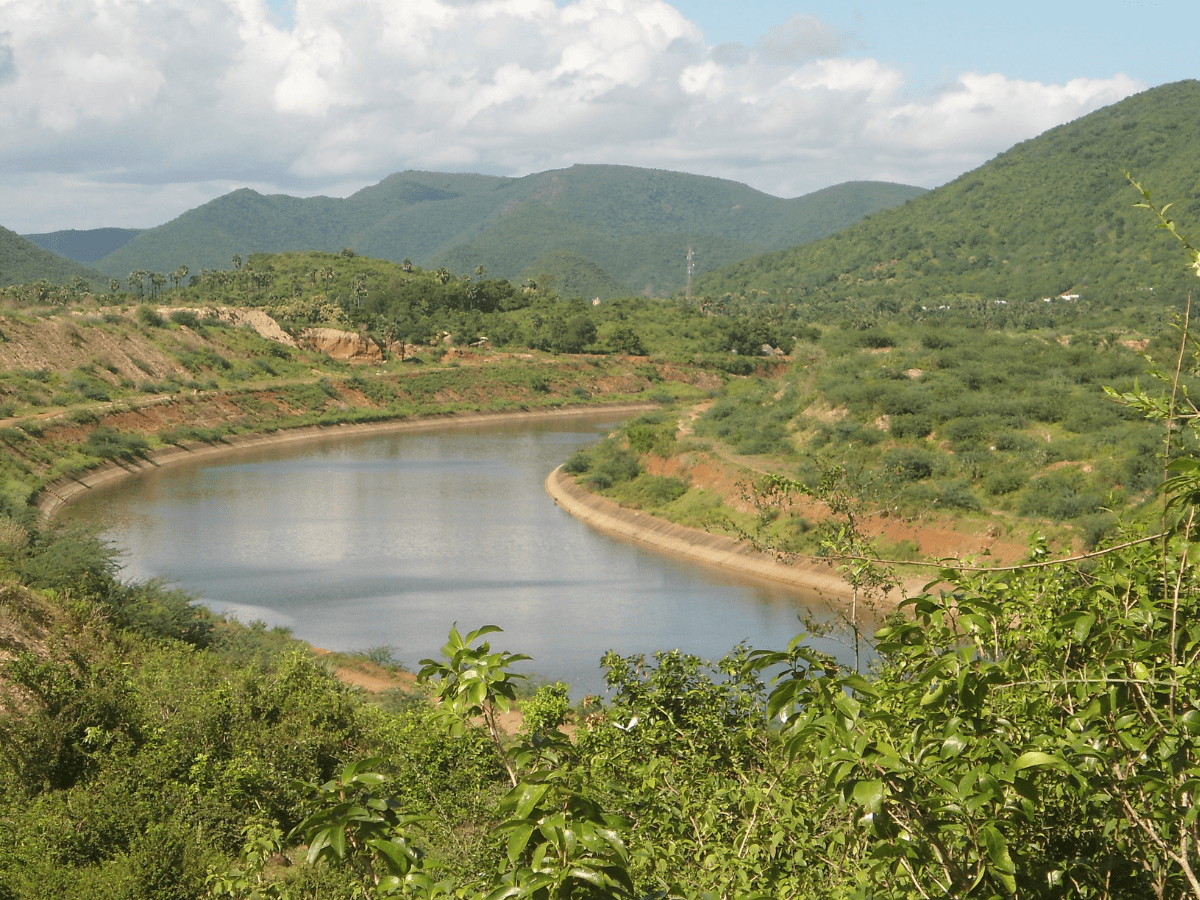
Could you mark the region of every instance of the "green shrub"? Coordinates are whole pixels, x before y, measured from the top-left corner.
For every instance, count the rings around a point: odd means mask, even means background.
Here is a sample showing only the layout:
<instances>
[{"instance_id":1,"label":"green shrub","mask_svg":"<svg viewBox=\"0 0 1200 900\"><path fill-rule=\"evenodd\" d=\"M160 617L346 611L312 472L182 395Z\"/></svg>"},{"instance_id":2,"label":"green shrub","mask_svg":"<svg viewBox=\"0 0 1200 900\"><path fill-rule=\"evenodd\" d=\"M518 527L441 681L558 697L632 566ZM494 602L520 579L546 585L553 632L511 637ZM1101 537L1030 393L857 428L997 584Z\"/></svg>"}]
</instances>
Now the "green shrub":
<instances>
[{"instance_id":1,"label":"green shrub","mask_svg":"<svg viewBox=\"0 0 1200 900\"><path fill-rule=\"evenodd\" d=\"M938 500L939 504L945 508L975 511L981 509L981 505L971 489L969 483L959 480L955 480L946 485L941 489Z\"/></svg>"},{"instance_id":2,"label":"green shrub","mask_svg":"<svg viewBox=\"0 0 1200 900\"><path fill-rule=\"evenodd\" d=\"M889 473L902 481L920 481L930 478L934 473L938 461L936 456L931 452L919 449L899 448L886 453L883 458L883 465Z\"/></svg>"},{"instance_id":3,"label":"green shrub","mask_svg":"<svg viewBox=\"0 0 1200 900\"><path fill-rule=\"evenodd\" d=\"M613 449L593 457L593 467L587 480L596 490L607 490L618 484L633 480L641 473L641 468L635 455L625 449Z\"/></svg>"},{"instance_id":4,"label":"green shrub","mask_svg":"<svg viewBox=\"0 0 1200 900\"><path fill-rule=\"evenodd\" d=\"M998 432L993 439L992 445L997 451L1026 453L1035 449L1037 444L1034 438L1026 434L1009 430Z\"/></svg>"},{"instance_id":5,"label":"green shrub","mask_svg":"<svg viewBox=\"0 0 1200 900\"><path fill-rule=\"evenodd\" d=\"M565 722L570 709L569 686L561 681L539 686L533 697L521 703L520 708L523 720L522 733L531 739L552 732Z\"/></svg>"},{"instance_id":6,"label":"green shrub","mask_svg":"<svg viewBox=\"0 0 1200 900\"><path fill-rule=\"evenodd\" d=\"M932 433L934 425L932 419L924 415L897 415L889 418L889 434L899 439L923 439Z\"/></svg>"},{"instance_id":7,"label":"green shrub","mask_svg":"<svg viewBox=\"0 0 1200 900\"><path fill-rule=\"evenodd\" d=\"M1095 550L1116 528L1118 524L1118 519L1113 513L1106 511L1083 516L1078 523L1085 549L1089 551Z\"/></svg>"},{"instance_id":8,"label":"green shrub","mask_svg":"<svg viewBox=\"0 0 1200 900\"><path fill-rule=\"evenodd\" d=\"M581 449L572 454L567 461L563 463L563 470L570 474L577 475L586 473L591 467L591 453L586 449Z\"/></svg>"},{"instance_id":9,"label":"green shrub","mask_svg":"<svg viewBox=\"0 0 1200 900\"><path fill-rule=\"evenodd\" d=\"M1030 482L1020 497L1018 508L1022 515L1041 517L1062 521L1076 518L1101 511L1106 502L1104 494L1088 482L1083 473L1077 467L1072 466L1050 472Z\"/></svg>"},{"instance_id":10,"label":"green shrub","mask_svg":"<svg viewBox=\"0 0 1200 900\"><path fill-rule=\"evenodd\" d=\"M116 584L106 593L101 602L117 626L157 640L178 640L196 647L207 647L212 643L214 616L204 607L194 603L194 598L182 591L169 589L159 580L134 585Z\"/></svg>"},{"instance_id":11,"label":"green shrub","mask_svg":"<svg viewBox=\"0 0 1200 900\"><path fill-rule=\"evenodd\" d=\"M616 498L624 505L644 509L653 509L667 505L687 492L688 484L679 478L651 475L647 473L641 473L621 487Z\"/></svg>"},{"instance_id":12,"label":"green shrub","mask_svg":"<svg viewBox=\"0 0 1200 900\"><path fill-rule=\"evenodd\" d=\"M826 432L829 440L838 444L854 444L866 446L873 446L884 440L885 436L879 429L872 426L867 426L852 420L844 420L829 426L823 426L822 430Z\"/></svg>"},{"instance_id":13,"label":"green shrub","mask_svg":"<svg viewBox=\"0 0 1200 900\"><path fill-rule=\"evenodd\" d=\"M1028 474L1022 470L1006 466L1000 466L986 476L983 482L983 489L993 496L1013 493L1025 487L1029 482Z\"/></svg>"},{"instance_id":14,"label":"green shrub","mask_svg":"<svg viewBox=\"0 0 1200 900\"><path fill-rule=\"evenodd\" d=\"M94 430L83 444L81 449L88 455L103 459L131 459L145 455L148 449L148 442L139 435L122 433L103 426Z\"/></svg>"},{"instance_id":15,"label":"green shrub","mask_svg":"<svg viewBox=\"0 0 1200 900\"><path fill-rule=\"evenodd\" d=\"M136 315L137 321L144 326L155 328L163 327L164 323L163 317L159 313L154 307L147 305L142 305L137 308Z\"/></svg>"},{"instance_id":16,"label":"green shrub","mask_svg":"<svg viewBox=\"0 0 1200 900\"><path fill-rule=\"evenodd\" d=\"M206 347L202 347L195 350L177 352L175 356L183 367L194 374L198 374L204 369L219 371L230 369L232 364L221 355Z\"/></svg>"},{"instance_id":17,"label":"green shrub","mask_svg":"<svg viewBox=\"0 0 1200 900\"><path fill-rule=\"evenodd\" d=\"M660 423L643 419L625 427L625 434L632 451L638 454L651 454L666 459L673 454L676 442L676 431L674 423Z\"/></svg>"}]
</instances>

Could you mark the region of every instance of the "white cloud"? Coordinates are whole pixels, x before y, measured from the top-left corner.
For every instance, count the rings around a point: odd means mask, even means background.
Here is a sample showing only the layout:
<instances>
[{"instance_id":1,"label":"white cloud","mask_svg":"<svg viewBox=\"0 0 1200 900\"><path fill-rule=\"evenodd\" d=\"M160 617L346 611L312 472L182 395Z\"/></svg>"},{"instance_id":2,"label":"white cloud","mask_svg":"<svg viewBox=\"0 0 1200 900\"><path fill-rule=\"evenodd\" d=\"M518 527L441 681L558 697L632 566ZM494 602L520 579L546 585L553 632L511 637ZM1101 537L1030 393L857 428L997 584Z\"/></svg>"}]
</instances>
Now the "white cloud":
<instances>
[{"instance_id":1,"label":"white cloud","mask_svg":"<svg viewBox=\"0 0 1200 900\"><path fill-rule=\"evenodd\" d=\"M0 223L24 231L160 222L239 184L295 193L341 193L407 167L518 174L582 162L606 162L679 169L740 180L787 197L845 180L879 178L934 186L1017 142L1132 93L1142 85L1122 76L1050 86L996 75L963 74L950 89L915 98L907 94L901 73L877 60L848 52L854 37L807 15L793 16L752 44L705 45L699 28L663 0L577 0L560 8L550 0L297 0L291 27L281 27L260 0L0 0L5 31L0 42Z\"/></svg>"},{"instance_id":2,"label":"white cloud","mask_svg":"<svg viewBox=\"0 0 1200 900\"><path fill-rule=\"evenodd\" d=\"M848 44L853 35L841 33L812 14L797 14L780 24L774 26L759 40L759 46L764 57L773 62L787 64L799 64L813 59L837 56Z\"/></svg>"},{"instance_id":3,"label":"white cloud","mask_svg":"<svg viewBox=\"0 0 1200 900\"><path fill-rule=\"evenodd\" d=\"M1106 80L1075 79L1063 86L1008 80L998 74L982 75L972 73L961 76L953 87L919 103L908 103L885 110L873 119L867 130L869 137L880 144L932 152L942 147L985 152L1014 133L1036 134L1136 92L1142 87L1138 82L1120 75Z\"/></svg>"}]
</instances>

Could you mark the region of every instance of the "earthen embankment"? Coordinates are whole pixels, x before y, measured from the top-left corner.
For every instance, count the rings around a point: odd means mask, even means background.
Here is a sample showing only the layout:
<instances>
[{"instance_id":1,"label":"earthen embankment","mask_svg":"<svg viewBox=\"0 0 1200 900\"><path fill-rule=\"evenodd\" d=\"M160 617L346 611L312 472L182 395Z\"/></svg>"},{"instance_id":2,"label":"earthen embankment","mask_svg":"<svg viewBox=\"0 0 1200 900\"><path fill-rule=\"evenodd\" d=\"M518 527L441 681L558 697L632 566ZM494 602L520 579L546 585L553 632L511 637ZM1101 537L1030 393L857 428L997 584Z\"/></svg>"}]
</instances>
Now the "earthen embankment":
<instances>
[{"instance_id":1,"label":"earthen embankment","mask_svg":"<svg viewBox=\"0 0 1200 900\"><path fill-rule=\"evenodd\" d=\"M173 464L190 463L235 452L272 446L361 436L470 426L503 422L582 416L634 414L657 405L644 403L607 405L603 404L541 409L434 415L378 422L301 427L270 432L232 435L215 442L194 442L155 449L138 458L106 464L76 476L59 479L41 490L37 496L36 505L44 518L49 519L73 499L96 488Z\"/></svg>"},{"instance_id":2,"label":"earthen embankment","mask_svg":"<svg viewBox=\"0 0 1200 900\"><path fill-rule=\"evenodd\" d=\"M546 490L559 506L574 517L603 532L626 539L656 551L682 556L712 567L788 585L827 598L847 600L852 596L851 586L831 568L822 564L807 562L783 563L770 553L758 551L735 539L672 523L637 510L628 509L582 488L560 466L546 480Z\"/></svg>"}]
</instances>

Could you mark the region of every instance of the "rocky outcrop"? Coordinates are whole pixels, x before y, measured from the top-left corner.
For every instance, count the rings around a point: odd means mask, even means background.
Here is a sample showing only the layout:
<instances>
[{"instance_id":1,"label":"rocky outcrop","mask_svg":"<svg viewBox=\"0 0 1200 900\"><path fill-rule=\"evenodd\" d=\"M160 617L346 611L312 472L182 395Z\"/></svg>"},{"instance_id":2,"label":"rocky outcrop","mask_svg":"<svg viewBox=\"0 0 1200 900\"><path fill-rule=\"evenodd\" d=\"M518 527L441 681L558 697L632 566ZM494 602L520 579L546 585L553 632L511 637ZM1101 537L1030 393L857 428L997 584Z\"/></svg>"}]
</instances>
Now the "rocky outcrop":
<instances>
[{"instance_id":1,"label":"rocky outcrop","mask_svg":"<svg viewBox=\"0 0 1200 900\"><path fill-rule=\"evenodd\" d=\"M276 320L266 313L259 310L231 309L222 309L221 313L222 317L228 316L236 325L249 325L263 338L281 343L293 347L297 346L296 342L279 325Z\"/></svg>"},{"instance_id":2,"label":"rocky outcrop","mask_svg":"<svg viewBox=\"0 0 1200 900\"><path fill-rule=\"evenodd\" d=\"M157 309L158 313L165 318L180 312L191 312L201 321L207 318L215 318L222 322L236 326L247 326L254 329L263 338L293 347L297 346L296 341L280 327L277 321L263 310L228 307L182 307L164 306Z\"/></svg>"},{"instance_id":3,"label":"rocky outcrop","mask_svg":"<svg viewBox=\"0 0 1200 900\"><path fill-rule=\"evenodd\" d=\"M428 349L427 347L420 347L411 343L393 342L388 345L388 351L394 358L402 361L416 357L419 352Z\"/></svg>"},{"instance_id":4,"label":"rocky outcrop","mask_svg":"<svg viewBox=\"0 0 1200 900\"><path fill-rule=\"evenodd\" d=\"M309 328L302 331L299 336L302 345L337 360L347 362L376 363L382 362L383 356L381 349L372 339L353 332L348 332L330 328Z\"/></svg>"}]
</instances>

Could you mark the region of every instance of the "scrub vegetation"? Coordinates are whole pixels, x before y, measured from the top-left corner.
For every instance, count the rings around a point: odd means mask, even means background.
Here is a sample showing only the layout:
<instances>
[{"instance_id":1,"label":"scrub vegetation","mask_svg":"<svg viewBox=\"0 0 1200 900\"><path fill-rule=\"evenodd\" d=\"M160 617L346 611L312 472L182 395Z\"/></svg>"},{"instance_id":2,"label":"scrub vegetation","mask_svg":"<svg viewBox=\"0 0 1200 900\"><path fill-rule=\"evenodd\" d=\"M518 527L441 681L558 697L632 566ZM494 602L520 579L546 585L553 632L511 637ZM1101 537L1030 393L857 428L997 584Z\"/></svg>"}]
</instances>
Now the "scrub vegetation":
<instances>
[{"instance_id":1,"label":"scrub vegetation","mask_svg":"<svg viewBox=\"0 0 1200 900\"><path fill-rule=\"evenodd\" d=\"M132 270L171 271L184 264L193 271L224 268L234 255L304 249L335 253L344 247L398 264L408 257L421 267L468 275L482 265L496 276L514 281L553 275L570 297L663 296L685 285L687 247L692 246L701 272L763 252L826 236L873 212L925 193L922 188L878 182L850 182L794 199L779 199L735 182L682 173L622 166L580 165L520 178L408 171L395 174L346 198L266 196L240 188L141 234L94 264L108 276L122 278Z\"/></svg>"},{"instance_id":2,"label":"scrub vegetation","mask_svg":"<svg viewBox=\"0 0 1200 900\"><path fill-rule=\"evenodd\" d=\"M692 304L625 301L586 308L549 290L366 261L352 254L257 257L173 290L174 307L113 287L112 305L63 310L28 286L6 294L22 306L0 321L0 353L21 351L1 385L12 419L1 425L5 494L0 500L0 897L239 898L776 898L973 897L1200 898L1200 675L1199 412L1193 402L1200 347L1188 331L1187 294L1172 287L1200 271L1200 252L1144 191L1141 204L1178 242L1156 297L1125 305L1117 282L1089 297L976 296L970 279L945 310L866 289L841 297L818 291L802 304L747 293ZM234 430L393 417L437 409L523 407L636 396L664 403L564 464L578 479L624 503L687 521L717 519L773 550L825 555L866 603L899 580L869 528L923 517L1039 528L1016 564L934 563L929 582L870 637L851 612L855 652L870 644L877 662L849 667L811 649L802 633L784 649L737 647L715 664L669 650L647 657L604 656L608 695L570 709L561 684L523 693L510 666L525 659L492 625L450 634L439 658L423 660L416 691L376 697L352 689L285 631L224 622L160 584L124 585L96 536L46 525L27 502L35 487L106 460L125 463L167 442L218 439ZM215 322L203 308L234 304L269 309L297 337L310 324L344 322L378 336L379 360L358 369ZM745 474L740 508L691 479L718 459ZM1158 132L1087 117L1141 147L1136 163L1160 160ZM500 715L523 704L528 716L517 735L503 732ZM1196 88L1188 83L1158 95L1186 105ZM138 387L135 370L162 387L154 396ZM572 354L558 337L599 353ZM894 541L895 562L917 555Z\"/></svg>"},{"instance_id":3,"label":"scrub vegetation","mask_svg":"<svg viewBox=\"0 0 1200 900\"><path fill-rule=\"evenodd\" d=\"M780 315L811 323L846 305L868 315L877 308L929 321L964 316L1002 321L1019 328L1042 300L1075 294L1088 309L1137 315L1152 297L1168 295L1177 307L1190 284L1171 262L1171 249L1144 228L1131 210L1123 171L1132 171L1156 195L1174 198L1176 214L1193 222L1200 214L1200 197L1193 161L1200 152L1200 82L1191 79L1140 93L1021 143L952 182L823 239L724 267L697 280L695 293L731 307L777 306Z\"/></svg>"}]
</instances>

